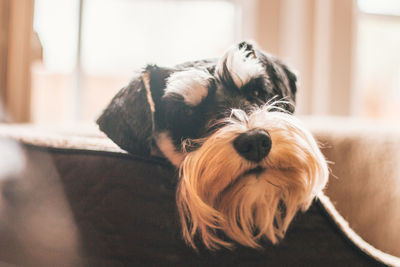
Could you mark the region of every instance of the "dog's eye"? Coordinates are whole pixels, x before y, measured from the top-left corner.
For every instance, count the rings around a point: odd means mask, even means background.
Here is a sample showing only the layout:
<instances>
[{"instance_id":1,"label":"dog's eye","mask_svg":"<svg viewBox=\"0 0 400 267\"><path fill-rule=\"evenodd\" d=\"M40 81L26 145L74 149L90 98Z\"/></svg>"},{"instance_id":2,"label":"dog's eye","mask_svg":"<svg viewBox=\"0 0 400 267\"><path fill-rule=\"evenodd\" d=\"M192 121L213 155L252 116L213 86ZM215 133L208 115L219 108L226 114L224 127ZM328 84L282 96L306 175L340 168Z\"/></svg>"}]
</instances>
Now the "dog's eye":
<instances>
[{"instance_id":1,"label":"dog's eye","mask_svg":"<svg viewBox=\"0 0 400 267\"><path fill-rule=\"evenodd\" d=\"M259 90L254 90L252 93L254 97L258 97L259 95Z\"/></svg>"}]
</instances>

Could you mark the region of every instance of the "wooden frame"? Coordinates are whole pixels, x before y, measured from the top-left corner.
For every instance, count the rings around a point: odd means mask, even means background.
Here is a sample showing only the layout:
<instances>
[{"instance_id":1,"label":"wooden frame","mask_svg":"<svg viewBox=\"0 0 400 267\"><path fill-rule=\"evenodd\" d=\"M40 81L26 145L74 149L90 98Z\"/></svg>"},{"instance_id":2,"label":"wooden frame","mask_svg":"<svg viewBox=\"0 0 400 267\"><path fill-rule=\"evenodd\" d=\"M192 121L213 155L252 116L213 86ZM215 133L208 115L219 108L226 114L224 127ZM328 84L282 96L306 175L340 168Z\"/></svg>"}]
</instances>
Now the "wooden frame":
<instances>
[{"instance_id":1,"label":"wooden frame","mask_svg":"<svg viewBox=\"0 0 400 267\"><path fill-rule=\"evenodd\" d=\"M2 0L0 3L0 122L5 120L5 116L3 113L3 103L5 102L6 80L7 59L8 37L8 14L9 0Z\"/></svg>"},{"instance_id":2,"label":"wooden frame","mask_svg":"<svg viewBox=\"0 0 400 267\"><path fill-rule=\"evenodd\" d=\"M0 12L1 16L0 23L1 34L0 51L0 99L3 103L5 111L7 115L8 121L17 122L26 122L30 121L30 93L31 79L30 75L31 53L31 41L33 33L33 24L34 0L2 0L0 3ZM4 117L0 118L0 120L4 120Z\"/></svg>"}]
</instances>

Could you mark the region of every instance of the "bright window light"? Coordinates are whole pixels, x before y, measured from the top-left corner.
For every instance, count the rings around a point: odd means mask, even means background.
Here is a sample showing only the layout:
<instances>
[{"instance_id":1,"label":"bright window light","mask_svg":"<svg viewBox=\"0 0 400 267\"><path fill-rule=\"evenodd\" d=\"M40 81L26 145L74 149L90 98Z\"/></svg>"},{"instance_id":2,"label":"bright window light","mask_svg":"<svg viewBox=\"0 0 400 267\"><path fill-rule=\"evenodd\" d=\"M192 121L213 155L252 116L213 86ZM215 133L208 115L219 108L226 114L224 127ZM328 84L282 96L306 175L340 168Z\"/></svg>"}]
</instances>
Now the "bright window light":
<instances>
[{"instance_id":1,"label":"bright window light","mask_svg":"<svg viewBox=\"0 0 400 267\"><path fill-rule=\"evenodd\" d=\"M398 0L378 0L380 1L374 0L358 0L357 2L359 9L363 12L367 13L376 14L391 15L400 16L400 1Z\"/></svg>"},{"instance_id":2,"label":"bright window light","mask_svg":"<svg viewBox=\"0 0 400 267\"><path fill-rule=\"evenodd\" d=\"M235 41L240 38L237 25L241 25L240 6L237 0L228 1L190 0L83 0L81 30L80 62L77 62L78 35L80 7L80 0L35 0L34 28L38 34L43 47L44 57L43 62L36 62L32 68L32 107L33 121L37 123L59 122L80 120L93 121L119 89L127 84L137 70L150 63L162 66L170 66L187 61L220 56Z\"/></svg>"},{"instance_id":3,"label":"bright window light","mask_svg":"<svg viewBox=\"0 0 400 267\"><path fill-rule=\"evenodd\" d=\"M189 60L213 57L224 51L234 41L235 9L234 4L224 1L163 1L85 0L83 26L82 61L84 70L91 73L112 73L139 68L148 63L156 63L162 65L173 65Z\"/></svg>"},{"instance_id":4,"label":"bright window light","mask_svg":"<svg viewBox=\"0 0 400 267\"><path fill-rule=\"evenodd\" d=\"M39 35L44 51L43 59L47 70L55 72L71 72L75 66L76 62L78 19L78 0L70 0L66 1L60 0L35 0L34 29Z\"/></svg>"}]
</instances>

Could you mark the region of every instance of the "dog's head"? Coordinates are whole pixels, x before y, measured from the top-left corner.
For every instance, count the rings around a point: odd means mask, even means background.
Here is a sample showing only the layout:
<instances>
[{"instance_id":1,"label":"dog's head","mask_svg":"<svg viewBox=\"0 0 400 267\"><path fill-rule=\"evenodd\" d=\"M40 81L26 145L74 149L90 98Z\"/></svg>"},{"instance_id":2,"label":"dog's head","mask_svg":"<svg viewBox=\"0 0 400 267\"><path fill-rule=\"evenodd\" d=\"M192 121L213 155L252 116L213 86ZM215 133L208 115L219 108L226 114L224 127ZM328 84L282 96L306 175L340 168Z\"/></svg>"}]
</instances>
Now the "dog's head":
<instances>
[{"instance_id":1,"label":"dog's head","mask_svg":"<svg viewBox=\"0 0 400 267\"><path fill-rule=\"evenodd\" d=\"M232 47L219 59L190 62L171 68L148 66L126 87L117 94L98 121L101 129L116 143L131 153L149 155L159 151L179 169L179 181L176 195L184 239L195 248L194 237L198 234L207 248L232 247L232 240L249 247L258 247L260 239L267 238L274 243L283 236L291 220L299 209L305 210L326 184L328 173L327 165L313 137L292 114L294 110L296 87L296 76L280 61L256 48L253 44L243 42ZM222 231L228 238L221 236Z\"/></svg>"}]
</instances>

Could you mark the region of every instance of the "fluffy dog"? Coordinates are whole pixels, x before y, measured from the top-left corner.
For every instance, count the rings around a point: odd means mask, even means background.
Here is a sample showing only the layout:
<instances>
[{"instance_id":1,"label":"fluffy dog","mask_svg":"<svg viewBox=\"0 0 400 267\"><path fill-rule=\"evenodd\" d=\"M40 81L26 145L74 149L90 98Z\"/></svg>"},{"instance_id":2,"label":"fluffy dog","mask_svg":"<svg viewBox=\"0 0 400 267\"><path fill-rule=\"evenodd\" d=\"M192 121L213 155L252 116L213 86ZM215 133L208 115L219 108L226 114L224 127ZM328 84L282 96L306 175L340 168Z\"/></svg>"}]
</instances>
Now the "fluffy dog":
<instances>
[{"instance_id":1,"label":"fluffy dog","mask_svg":"<svg viewBox=\"0 0 400 267\"><path fill-rule=\"evenodd\" d=\"M296 76L281 61L257 48L254 44L243 42L233 46L219 59L195 61L168 68L149 65L115 96L98 121L101 129L122 148L134 154L155 155L160 152L179 169L179 179L176 194L176 199L184 240L196 249L194 240L197 236L208 249L232 248L235 242L256 249L265 237L274 243L283 237L292 219L299 209L306 211L313 199L324 187L327 181L328 171L326 162L311 134L304 127L299 120L293 116L296 90Z\"/></svg>"}]
</instances>

